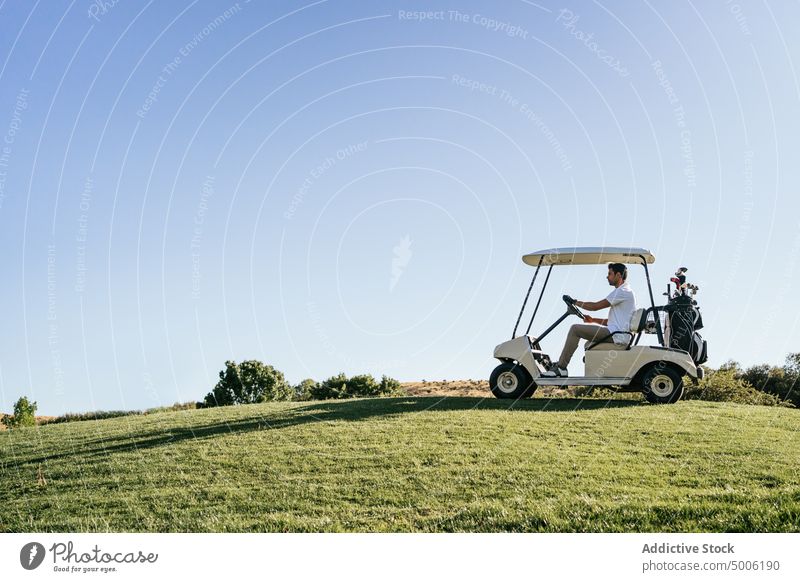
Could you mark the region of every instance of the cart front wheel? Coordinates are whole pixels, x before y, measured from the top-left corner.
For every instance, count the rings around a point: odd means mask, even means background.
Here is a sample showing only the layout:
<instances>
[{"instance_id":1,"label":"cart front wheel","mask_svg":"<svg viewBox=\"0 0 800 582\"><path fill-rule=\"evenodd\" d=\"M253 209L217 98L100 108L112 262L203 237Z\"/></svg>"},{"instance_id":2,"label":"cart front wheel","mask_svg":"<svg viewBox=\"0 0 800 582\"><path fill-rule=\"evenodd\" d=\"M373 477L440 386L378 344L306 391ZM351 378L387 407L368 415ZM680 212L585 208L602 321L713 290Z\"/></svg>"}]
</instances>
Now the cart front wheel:
<instances>
[{"instance_id":1,"label":"cart front wheel","mask_svg":"<svg viewBox=\"0 0 800 582\"><path fill-rule=\"evenodd\" d=\"M496 367L492 373L490 379L490 387L491 391L495 397L503 399L517 399L530 397L537 388L530 375L524 367L519 364L508 362L504 362Z\"/></svg>"}]
</instances>

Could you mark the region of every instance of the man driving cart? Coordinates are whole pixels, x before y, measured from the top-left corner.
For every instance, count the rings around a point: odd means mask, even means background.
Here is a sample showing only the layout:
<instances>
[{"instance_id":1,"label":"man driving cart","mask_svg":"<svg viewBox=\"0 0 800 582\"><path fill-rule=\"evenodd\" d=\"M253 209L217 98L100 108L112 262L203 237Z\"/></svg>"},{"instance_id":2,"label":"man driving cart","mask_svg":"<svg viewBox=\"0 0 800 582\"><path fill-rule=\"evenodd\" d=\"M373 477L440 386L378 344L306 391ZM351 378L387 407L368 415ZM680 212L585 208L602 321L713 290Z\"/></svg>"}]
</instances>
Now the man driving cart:
<instances>
[{"instance_id":1,"label":"man driving cart","mask_svg":"<svg viewBox=\"0 0 800 582\"><path fill-rule=\"evenodd\" d=\"M541 376L548 377L568 377L567 367L582 338L593 343L612 342L625 347L631 339L630 328L630 320L636 308L634 294L627 281L627 267L620 263L609 263L608 267L607 282L615 288L606 298L595 302L574 300L567 295L563 296L565 301L588 311L596 311L609 308L608 319L585 316L583 324L575 324L570 327L560 358Z\"/></svg>"}]
</instances>

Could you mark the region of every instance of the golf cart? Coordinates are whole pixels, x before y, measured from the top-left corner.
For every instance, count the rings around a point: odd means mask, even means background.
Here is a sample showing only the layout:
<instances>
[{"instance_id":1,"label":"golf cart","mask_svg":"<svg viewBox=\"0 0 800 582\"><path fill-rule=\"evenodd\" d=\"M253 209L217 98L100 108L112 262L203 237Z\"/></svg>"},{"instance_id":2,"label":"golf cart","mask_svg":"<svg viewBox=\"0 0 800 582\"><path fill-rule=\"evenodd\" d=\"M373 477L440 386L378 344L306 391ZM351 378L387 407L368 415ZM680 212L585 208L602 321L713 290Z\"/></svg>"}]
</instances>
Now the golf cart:
<instances>
[{"instance_id":1,"label":"golf cart","mask_svg":"<svg viewBox=\"0 0 800 582\"><path fill-rule=\"evenodd\" d=\"M694 359L689 351L670 347L674 342L666 339L659 312L664 312L668 323L670 306L655 306L648 265L655 262L655 256L646 249L623 247L574 247L542 250L522 256L523 262L536 268L510 339L494 348L494 357L501 361L490 376L490 388L495 397L516 399L530 397L538 386L617 386L620 391L641 391L649 402L656 403L674 403L683 395L683 378L688 374L695 382L703 377L702 361ZM555 322L537 337L529 334L554 265L599 265L608 263L639 264L644 267L651 307L635 309L630 324L630 332L621 338L623 343L614 343L609 337L593 342L586 342L584 375L563 377L541 375L551 367L551 359L541 348L540 342L563 321L573 314L583 322L585 314L565 296L566 312ZM525 334L517 336L517 330L535 282L542 267L548 267L545 280ZM656 333L659 346L637 345L643 333Z\"/></svg>"}]
</instances>

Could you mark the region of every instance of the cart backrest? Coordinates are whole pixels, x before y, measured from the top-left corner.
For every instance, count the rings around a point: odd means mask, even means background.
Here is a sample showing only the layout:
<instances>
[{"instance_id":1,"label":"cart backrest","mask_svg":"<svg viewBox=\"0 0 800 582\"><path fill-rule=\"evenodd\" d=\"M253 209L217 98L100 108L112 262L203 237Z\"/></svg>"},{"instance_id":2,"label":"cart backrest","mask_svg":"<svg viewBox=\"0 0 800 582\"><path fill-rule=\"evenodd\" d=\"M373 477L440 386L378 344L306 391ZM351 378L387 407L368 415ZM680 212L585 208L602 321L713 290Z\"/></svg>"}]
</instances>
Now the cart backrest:
<instances>
[{"instance_id":1,"label":"cart backrest","mask_svg":"<svg viewBox=\"0 0 800 582\"><path fill-rule=\"evenodd\" d=\"M633 313L631 317L630 324L630 331L635 334L640 332L645 329L646 319L646 309L642 308L637 308Z\"/></svg>"}]
</instances>

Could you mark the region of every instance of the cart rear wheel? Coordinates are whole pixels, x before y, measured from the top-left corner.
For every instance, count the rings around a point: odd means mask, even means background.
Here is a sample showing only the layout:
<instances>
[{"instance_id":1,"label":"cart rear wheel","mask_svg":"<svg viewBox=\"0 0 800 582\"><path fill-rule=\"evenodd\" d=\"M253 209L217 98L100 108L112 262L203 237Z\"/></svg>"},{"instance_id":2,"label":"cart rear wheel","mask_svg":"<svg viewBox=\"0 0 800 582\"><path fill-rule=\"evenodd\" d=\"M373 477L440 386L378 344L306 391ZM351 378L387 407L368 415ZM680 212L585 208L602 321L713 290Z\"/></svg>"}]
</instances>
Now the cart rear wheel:
<instances>
[{"instance_id":1,"label":"cart rear wheel","mask_svg":"<svg viewBox=\"0 0 800 582\"><path fill-rule=\"evenodd\" d=\"M517 399L530 397L534 393L536 386L527 370L519 364L510 362L504 362L497 366L492 373L490 379L490 389L495 397L503 399Z\"/></svg>"},{"instance_id":2,"label":"cart rear wheel","mask_svg":"<svg viewBox=\"0 0 800 582\"><path fill-rule=\"evenodd\" d=\"M665 365L661 362L652 366L645 371L642 377L642 387L645 398L652 403L658 404L675 403L682 397L684 389L682 375L671 365Z\"/></svg>"}]
</instances>

